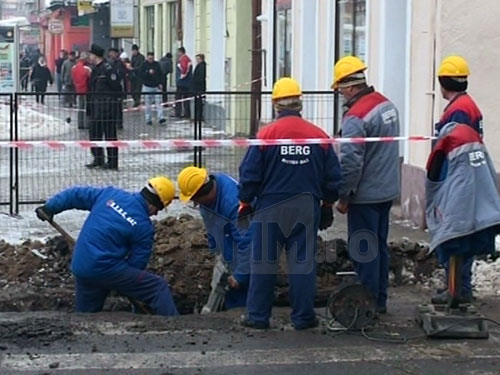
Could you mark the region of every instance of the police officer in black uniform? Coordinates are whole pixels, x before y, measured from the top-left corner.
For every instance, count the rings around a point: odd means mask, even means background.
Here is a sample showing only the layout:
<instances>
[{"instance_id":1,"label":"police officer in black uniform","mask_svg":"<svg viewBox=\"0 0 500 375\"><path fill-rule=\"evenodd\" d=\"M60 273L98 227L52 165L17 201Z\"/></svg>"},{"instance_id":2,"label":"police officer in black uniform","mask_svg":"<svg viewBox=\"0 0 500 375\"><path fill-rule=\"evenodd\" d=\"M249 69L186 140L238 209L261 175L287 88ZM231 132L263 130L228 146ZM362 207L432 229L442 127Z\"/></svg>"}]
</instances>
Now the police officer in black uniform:
<instances>
[{"instance_id":1,"label":"police officer in black uniform","mask_svg":"<svg viewBox=\"0 0 500 375\"><path fill-rule=\"evenodd\" d=\"M116 125L117 129L123 129L123 100L125 97L124 93L125 84L126 68L123 62L119 57L120 53L118 49L114 48L110 48L108 51L108 62L111 66L114 72L118 78L122 93L120 97L117 102L117 110Z\"/></svg>"},{"instance_id":2,"label":"police officer in black uniform","mask_svg":"<svg viewBox=\"0 0 500 375\"><path fill-rule=\"evenodd\" d=\"M90 52L91 58L94 64L91 76L90 88L91 112L90 141L101 141L103 138L108 141L117 140L116 118L118 117L118 102L120 98L122 89L118 75L114 72L112 67L104 58L105 50L96 44L92 44ZM118 149L113 147L108 147L107 152L108 160L106 164L104 149L99 147L94 147L90 149L94 159L92 163L87 165L88 168L100 168L114 170L118 170Z\"/></svg>"}]
</instances>

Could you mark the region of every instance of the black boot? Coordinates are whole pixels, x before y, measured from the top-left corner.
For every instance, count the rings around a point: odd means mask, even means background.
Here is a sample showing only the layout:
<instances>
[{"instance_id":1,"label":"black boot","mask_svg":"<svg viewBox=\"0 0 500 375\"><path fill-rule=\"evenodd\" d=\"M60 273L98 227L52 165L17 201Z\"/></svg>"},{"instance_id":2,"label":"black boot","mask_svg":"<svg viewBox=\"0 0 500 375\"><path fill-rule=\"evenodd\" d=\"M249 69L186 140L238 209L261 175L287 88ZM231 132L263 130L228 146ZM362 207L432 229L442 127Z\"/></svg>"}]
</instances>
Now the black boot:
<instances>
[{"instance_id":1,"label":"black boot","mask_svg":"<svg viewBox=\"0 0 500 375\"><path fill-rule=\"evenodd\" d=\"M101 160L94 159L92 163L88 164L86 164L86 167L90 169L100 168L104 166L104 162Z\"/></svg>"}]
</instances>

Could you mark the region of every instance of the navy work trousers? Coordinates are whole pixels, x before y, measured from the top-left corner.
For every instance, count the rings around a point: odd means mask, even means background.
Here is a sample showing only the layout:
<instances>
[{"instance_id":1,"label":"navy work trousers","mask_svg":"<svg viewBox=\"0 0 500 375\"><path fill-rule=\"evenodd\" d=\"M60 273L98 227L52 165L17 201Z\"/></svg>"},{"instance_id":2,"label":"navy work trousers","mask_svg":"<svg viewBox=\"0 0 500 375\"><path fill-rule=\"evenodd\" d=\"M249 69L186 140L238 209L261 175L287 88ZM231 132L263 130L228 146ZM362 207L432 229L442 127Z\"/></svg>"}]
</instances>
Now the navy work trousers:
<instances>
[{"instance_id":1,"label":"navy work trousers","mask_svg":"<svg viewBox=\"0 0 500 375\"><path fill-rule=\"evenodd\" d=\"M166 281L162 278L149 272L137 269L132 267L128 267L123 271L108 277L90 278L82 278L76 277L76 311L79 312L89 313L101 311L107 296L112 289L122 295L139 301L148 305L156 315L173 316L178 314L170 289Z\"/></svg>"},{"instance_id":2,"label":"navy work trousers","mask_svg":"<svg viewBox=\"0 0 500 375\"><path fill-rule=\"evenodd\" d=\"M378 307L386 307L390 257L388 251L387 240L389 228L389 215L392 204L392 201L374 204L350 204L348 214L348 234L349 240L348 247L349 255L355 267L360 282L371 291L376 301Z\"/></svg>"},{"instance_id":3,"label":"navy work trousers","mask_svg":"<svg viewBox=\"0 0 500 375\"><path fill-rule=\"evenodd\" d=\"M274 297L274 288L278 271L279 260L282 249L286 252L290 302L292 307L291 319L297 329L306 326L315 320L314 301L316 290L316 243L319 221L319 202L310 195L305 194L295 198L283 196L273 196L259 199L256 206L257 211L251 224L253 232L252 243L251 271L247 302L247 319L252 322L267 325L271 316Z\"/></svg>"}]
</instances>

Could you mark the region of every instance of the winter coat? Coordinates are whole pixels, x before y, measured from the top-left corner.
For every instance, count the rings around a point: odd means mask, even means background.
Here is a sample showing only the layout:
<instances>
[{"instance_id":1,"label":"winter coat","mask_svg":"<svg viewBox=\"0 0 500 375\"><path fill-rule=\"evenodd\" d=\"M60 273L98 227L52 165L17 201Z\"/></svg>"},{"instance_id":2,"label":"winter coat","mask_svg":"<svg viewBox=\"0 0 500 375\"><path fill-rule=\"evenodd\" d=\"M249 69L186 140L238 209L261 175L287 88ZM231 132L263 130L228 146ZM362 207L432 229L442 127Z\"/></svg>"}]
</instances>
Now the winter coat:
<instances>
[{"instance_id":1,"label":"winter coat","mask_svg":"<svg viewBox=\"0 0 500 375\"><path fill-rule=\"evenodd\" d=\"M464 124L451 123L446 125L441 129L438 141L433 150L427 164L426 197L426 215L427 223L431 236L431 250L444 245L455 239L476 234L493 227L497 233L500 222L500 198L497 190L495 169L480 135L469 126ZM493 244L488 248L479 246L477 242L470 248L463 248L458 251L475 251L473 255L492 250Z\"/></svg>"},{"instance_id":2,"label":"winter coat","mask_svg":"<svg viewBox=\"0 0 500 375\"><path fill-rule=\"evenodd\" d=\"M294 197L304 193L309 193L317 200L325 200L329 202L335 202L338 198L338 190L341 179L341 173L338 159L331 145L281 145L279 146L251 146L244 157L239 169L240 178L239 187L239 199L244 202L252 203L255 198L270 197L277 196L280 201L284 197ZM313 124L302 119L298 112L289 111L281 113L277 121L261 129L257 135L257 139L270 139L291 138L295 139L316 138L329 138L325 132Z\"/></svg>"},{"instance_id":3,"label":"winter coat","mask_svg":"<svg viewBox=\"0 0 500 375\"><path fill-rule=\"evenodd\" d=\"M54 214L73 209L85 210L90 211L77 240L71 264L71 270L75 276L85 278L100 278L113 275L122 271L128 266L143 270L147 266L152 251L154 234L154 227L150 219L146 199L139 193L130 193L123 190L111 187L104 188L84 187L72 187L52 197L46 204L47 209Z\"/></svg>"},{"instance_id":4,"label":"winter coat","mask_svg":"<svg viewBox=\"0 0 500 375\"><path fill-rule=\"evenodd\" d=\"M89 99L92 104L92 118L95 120L108 120L112 118L116 115L118 109L117 105L122 89L118 76L114 73L113 68L104 60L93 68L91 76L91 94ZM115 95L112 93L118 93Z\"/></svg>"},{"instance_id":5,"label":"winter coat","mask_svg":"<svg viewBox=\"0 0 500 375\"><path fill-rule=\"evenodd\" d=\"M136 54L138 55L132 56L131 61L132 73L131 71L130 78L133 82L134 81L140 80L140 69L142 65L143 65L145 61L145 56L140 53Z\"/></svg>"},{"instance_id":6,"label":"winter coat","mask_svg":"<svg viewBox=\"0 0 500 375\"><path fill-rule=\"evenodd\" d=\"M342 143L340 147L342 174L342 184L340 190L340 197L344 200L356 204L367 204L387 202L399 197L400 187L399 142L376 142L374 143ZM390 101L372 88L368 88L346 104L348 109L343 118L341 133L343 138L360 137L388 137L399 136L399 118L397 109Z\"/></svg>"},{"instance_id":7,"label":"winter coat","mask_svg":"<svg viewBox=\"0 0 500 375\"><path fill-rule=\"evenodd\" d=\"M250 271L250 256L251 250L249 246L251 239L251 232L238 229L236 225L239 204L238 197L238 184L233 178L225 174L217 174L210 176L215 180L217 192L216 199L211 206L200 206L200 213L203 219L209 238L209 248L213 251L221 253L225 262L227 263L235 278L240 284L248 284Z\"/></svg>"},{"instance_id":8,"label":"winter coat","mask_svg":"<svg viewBox=\"0 0 500 375\"><path fill-rule=\"evenodd\" d=\"M202 63L197 64L194 71L192 82L192 91L196 93L201 93L206 92L206 63L204 62L200 62Z\"/></svg>"},{"instance_id":9,"label":"winter coat","mask_svg":"<svg viewBox=\"0 0 500 375\"><path fill-rule=\"evenodd\" d=\"M31 76L31 80L34 84L36 88L36 91L41 92L45 92L47 88L47 83L53 84L53 80L52 75L50 71L46 66L42 66L38 64L36 64L32 72Z\"/></svg>"},{"instance_id":10,"label":"winter coat","mask_svg":"<svg viewBox=\"0 0 500 375\"><path fill-rule=\"evenodd\" d=\"M151 62L146 61L141 67L140 71L140 75L143 83L146 87L156 88L163 83L163 73L161 69L160 64L156 61Z\"/></svg>"},{"instance_id":11,"label":"winter coat","mask_svg":"<svg viewBox=\"0 0 500 375\"><path fill-rule=\"evenodd\" d=\"M187 55L183 55L179 60L176 69L176 83L177 87L181 87L187 89L191 89L191 85L193 73L193 68L191 59Z\"/></svg>"},{"instance_id":12,"label":"winter coat","mask_svg":"<svg viewBox=\"0 0 500 375\"><path fill-rule=\"evenodd\" d=\"M463 92L458 95L448 103L440 120L435 126L435 135L437 136L442 128L447 124L451 122L456 122L461 124L465 124L470 126L480 134L483 135L483 117L481 112L477 105L467 93Z\"/></svg>"},{"instance_id":13,"label":"winter coat","mask_svg":"<svg viewBox=\"0 0 500 375\"><path fill-rule=\"evenodd\" d=\"M61 74L62 70L63 63L66 61L64 58L58 58L55 60L56 72L56 73ZM35 61L38 61L38 57L37 60Z\"/></svg>"},{"instance_id":14,"label":"winter coat","mask_svg":"<svg viewBox=\"0 0 500 375\"><path fill-rule=\"evenodd\" d=\"M61 71L61 77L63 85L68 86L73 86L72 74L72 68L76 65L76 61L72 61L69 59L63 63Z\"/></svg>"},{"instance_id":15,"label":"winter coat","mask_svg":"<svg viewBox=\"0 0 500 375\"><path fill-rule=\"evenodd\" d=\"M79 61L72 69L72 76L75 88L77 94L85 94L88 92L90 83L90 78L92 70L91 68L85 65L83 61Z\"/></svg>"},{"instance_id":16,"label":"winter coat","mask_svg":"<svg viewBox=\"0 0 500 375\"><path fill-rule=\"evenodd\" d=\"M172 58L167 58L169 57L163 56L159 61L162 71L165 76L172 73L173 71L173 63Z\"/></svg>"}]
</instances>

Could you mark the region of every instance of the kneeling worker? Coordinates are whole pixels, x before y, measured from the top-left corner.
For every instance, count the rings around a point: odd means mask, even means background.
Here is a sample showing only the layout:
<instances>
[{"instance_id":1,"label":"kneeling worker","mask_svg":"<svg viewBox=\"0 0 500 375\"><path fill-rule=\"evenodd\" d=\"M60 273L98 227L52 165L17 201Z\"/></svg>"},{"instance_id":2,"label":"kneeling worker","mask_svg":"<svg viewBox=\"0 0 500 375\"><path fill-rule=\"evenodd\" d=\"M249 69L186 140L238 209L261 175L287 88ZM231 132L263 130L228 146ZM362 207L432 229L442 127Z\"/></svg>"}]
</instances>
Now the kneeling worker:
<instances>
[{"instance_id":1,"label":"kneeling worker","mask_svg":"<svg viewBox=\"0 0 500 375\"><path fill-rule=\"evenodd\" d=\"M238 184L233 178L225 174L218 174L208 175L207 169L191 166L182 170L178 177L178 187L180 191L180 199L185 202L192 201L200 205L200 213L203 219L209 238L209 246L211 250L218 252L221 256L215 266L212 284L212 292L208 302L202 312L214 312L219 311L224 307L228 309L245 306L246 302L250 268L249 263L250 258L249 247L251 237L246 230L239 230L236 226L239 205L238 194Z\"/></svg>"},{"instance_id":2,"label":"kneeling worker","mask_svg":"<svg viewBox=\"0 0 500 375\"><path fill-rule=\"evenodd\" d=\"M66 210L77 209L90 211L76 243L71 265L71 269L76 278L76 311L89 313L101 311L108 293L113 289L122 295L147 304L154 314L167 316L178 315L168 284L163 278L145 271L153 248L154 226L150 218L169 205L174 198L175 186L167 177L156 177L151 179L141 192L131 193L112 187L101 188L87 187L72 187L57 194L36 210L37 215L42 221Z\"/></svg>"}]
</instances>

